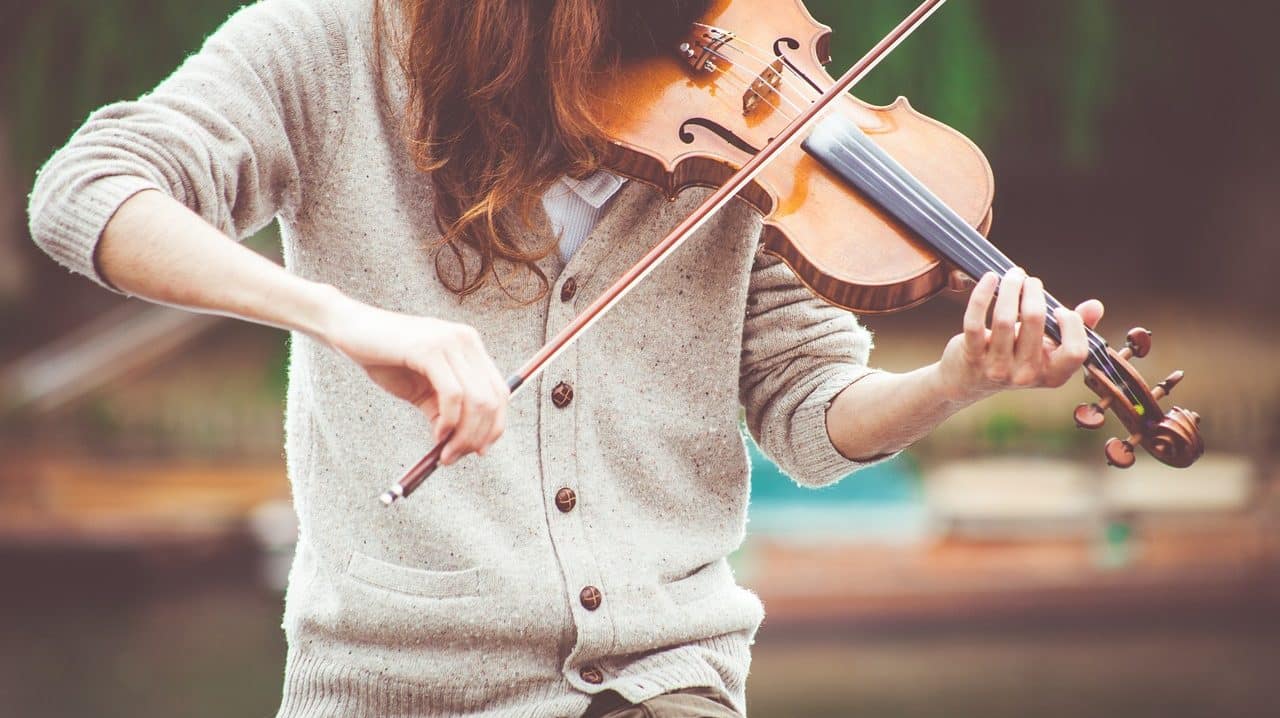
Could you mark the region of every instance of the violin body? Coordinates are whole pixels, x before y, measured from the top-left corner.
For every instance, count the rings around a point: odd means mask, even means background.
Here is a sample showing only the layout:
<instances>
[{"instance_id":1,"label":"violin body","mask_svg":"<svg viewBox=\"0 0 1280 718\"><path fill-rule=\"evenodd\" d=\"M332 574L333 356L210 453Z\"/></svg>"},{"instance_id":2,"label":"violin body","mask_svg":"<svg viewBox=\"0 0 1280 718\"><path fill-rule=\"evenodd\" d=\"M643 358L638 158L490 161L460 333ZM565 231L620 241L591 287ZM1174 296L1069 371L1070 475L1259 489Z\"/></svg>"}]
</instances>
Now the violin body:
<instances>
[{"instance_id":1,"label":"violin body","mask_svg":"<svg viewBox=\"0 0 1280 718\"><path fill-rule=\"evenodd\" d=\"M799 78L803 76L820 88L834 83L825 69L831 29L817 22L800 2L753 2L716 0L691 32L690 44L708 41L708 27L732 30L732 40L683 62L677 53L637 61L602 89L598 117L614 141L609 167L617 173L654 185L672 197L692 186L718 187L784 127L819 90ZM948 287L954 266L870 201L852 193L848 185L797 144L785 149L739 196L764 214L763 250L782 258L815 293L837 305L861 313L891 312L915 306ZM990 225L994 183L991 167L977 146L958 132L914 110L903 97L888 107L871 106L847 94L837 99L833 110L851 121L972 226L985 234ZM783 55L792 67L783 68L776 56Z\"/></svg>"}]
</instances>

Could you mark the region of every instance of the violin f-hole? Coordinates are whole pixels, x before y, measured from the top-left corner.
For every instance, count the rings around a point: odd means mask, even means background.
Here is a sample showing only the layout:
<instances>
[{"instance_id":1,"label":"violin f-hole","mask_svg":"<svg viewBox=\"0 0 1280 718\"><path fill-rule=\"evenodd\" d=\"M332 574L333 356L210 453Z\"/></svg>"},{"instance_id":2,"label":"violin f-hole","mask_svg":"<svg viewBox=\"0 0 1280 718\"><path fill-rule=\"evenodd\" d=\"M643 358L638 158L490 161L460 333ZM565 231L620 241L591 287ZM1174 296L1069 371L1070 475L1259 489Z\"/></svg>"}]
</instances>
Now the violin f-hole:
<instances>
[{"instance_id":1,"label":"violin f-hole","mask_svg":"<svg viewBox=\"0 0 1280 718\"><path fill-rule=\"evenodd\" d=\"M689 126L698 126L708 130L739 150L752 155L758 154L759 150L735 133L717 122L704 118L696 117L685 120L679 128L678 133L679 139L686 144L693 144L696 140L695 135L689 130Z\"/></svg>"},{"instance_id":2,"label":"violin f-hole","mask_svg":"<svg viewBox=\"0 0 1280 718\"><path fill-rule=\"evenodd\" d=\"M776 58L785 64L788 69L803 80L814 90L820 94L823 92L823 88L817 84L814 80L807 76L799 67L788 58L783 48L784 46L788 49L793 50L798 50L802 45L792 37L782 37L775 40L773 47L773 51Z\"/></svg>"}]
</instances>

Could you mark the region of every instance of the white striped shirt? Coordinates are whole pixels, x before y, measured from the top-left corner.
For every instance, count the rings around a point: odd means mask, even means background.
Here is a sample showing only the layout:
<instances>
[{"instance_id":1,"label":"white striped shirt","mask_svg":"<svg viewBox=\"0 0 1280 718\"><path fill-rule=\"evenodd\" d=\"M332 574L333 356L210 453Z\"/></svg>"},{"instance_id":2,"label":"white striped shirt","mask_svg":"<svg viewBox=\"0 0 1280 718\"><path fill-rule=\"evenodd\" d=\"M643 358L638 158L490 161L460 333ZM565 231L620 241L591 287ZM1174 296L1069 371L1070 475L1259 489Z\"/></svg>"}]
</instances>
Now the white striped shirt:
<instances>
[{"instance_id":1,"label":"white striped shirt","mask_svg":"<svg viewBox=\"0 0 1280 718\"><path fill-rule=\"evenodd\" d=\"M563 261L568 262L585 240L603 215L607 203L625 183L625 179L606 171L600 170L578 181L564 176L543 195L542 203L553 230L559 238L559 252Z\"/></svg>"}]
</instances>

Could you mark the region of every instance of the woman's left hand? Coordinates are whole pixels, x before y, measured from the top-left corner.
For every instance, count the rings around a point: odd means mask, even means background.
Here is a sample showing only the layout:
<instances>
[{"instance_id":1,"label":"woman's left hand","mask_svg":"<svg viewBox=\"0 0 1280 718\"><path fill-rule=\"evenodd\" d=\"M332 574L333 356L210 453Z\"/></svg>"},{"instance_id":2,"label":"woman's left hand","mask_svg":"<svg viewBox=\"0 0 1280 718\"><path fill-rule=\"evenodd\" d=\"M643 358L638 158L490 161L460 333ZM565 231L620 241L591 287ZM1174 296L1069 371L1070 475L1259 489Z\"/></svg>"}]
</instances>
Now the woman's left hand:
<instances>
[{"instance_id":1,"label":"woman's left hand","mask_svg":"<svg viewBox=\"0 0 1280 718\"><path fill-rule=\"evenodd\" d=\"M971 402L1005 389L1037 387L1057 387L1066 383L1082 365L1089 354L1085 327L1094 328L1102 317L1104 305L1093 299L1083 302L1073 311L1060 307L1053 313L1061 330L1062 342L1057 344L1045 336L1046 302L1042 281L1035 277L1028 277L1021 268L1013 268L1001 279L994 273L988 273L980 279L972 291L964 317L964 332L951 338L938 365L946 394L952 401ZM990 329L986 320L994 298Z\"/></svg>"}]
</instances>

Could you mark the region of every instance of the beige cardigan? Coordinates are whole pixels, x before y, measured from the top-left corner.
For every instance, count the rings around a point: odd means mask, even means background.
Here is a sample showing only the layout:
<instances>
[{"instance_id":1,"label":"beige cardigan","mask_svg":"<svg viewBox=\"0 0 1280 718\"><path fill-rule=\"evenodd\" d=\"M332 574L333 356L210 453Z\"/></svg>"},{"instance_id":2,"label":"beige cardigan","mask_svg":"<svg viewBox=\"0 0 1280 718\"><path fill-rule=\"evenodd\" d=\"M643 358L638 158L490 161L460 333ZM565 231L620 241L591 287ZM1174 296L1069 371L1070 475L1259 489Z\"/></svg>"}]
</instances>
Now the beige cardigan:
<instances>
[{"instance_id":1,"label":"beige cardigan","mask_svg":"<svg viewBox=\"0 0 1280 718\"><path fill-rule=\"evenodd\" d=\"M380 391L356 366L304 335L293 336L287 405L287 464L301 531L283 619L289 646L281 716L568 716L582 713L592 693L611 688L634 702L683 686L713 686L742 710L751 643L764 612L755 594L736 585L726 558L743 540L750 483L738 411L763 449L802 485L826 485L859 467L836 452L824 428L829 399L867 371L870 336L850 315L814 300L784 266L757 253L761 220L741 202L716 217L512 404L507 432L486 457L471 457L440 472L412 498L389 509L376 500L380 492L430 447L429 428L420 412ZM429 177L415 171L396 133L404 86L390 87L388 104L378 102L371 62L371 0L267 0L238 12L152 94L99 109L40 172L30 199L30 227L37 242L59 262L94 279L93 248L107 220L124 200L146 187L169 193L231 236L241 238L279 218L288 269L374 305L474 325L502 369L514 369L706 194L693 190L673 203L636 181L624 186L589 239L564 267L554 252L543 264L555 284L545 301L517 307L492 285L461 302L438 283L428 249L436 237Z\"/></svg>"}]
</instances>

